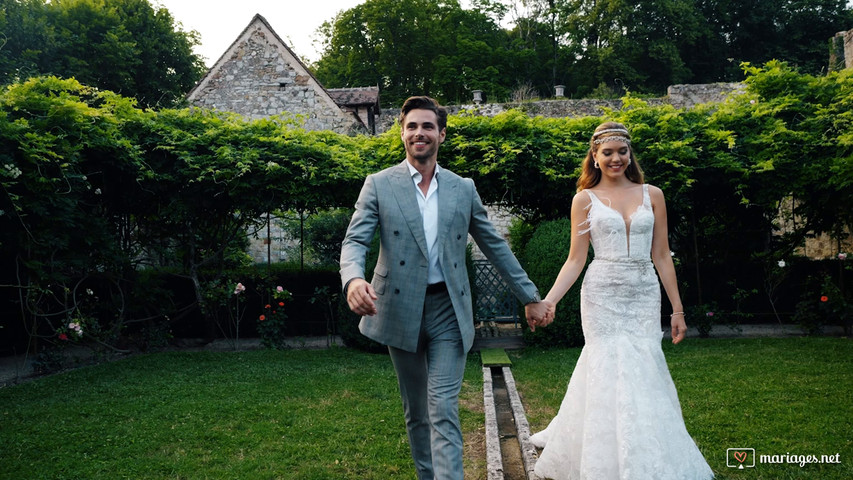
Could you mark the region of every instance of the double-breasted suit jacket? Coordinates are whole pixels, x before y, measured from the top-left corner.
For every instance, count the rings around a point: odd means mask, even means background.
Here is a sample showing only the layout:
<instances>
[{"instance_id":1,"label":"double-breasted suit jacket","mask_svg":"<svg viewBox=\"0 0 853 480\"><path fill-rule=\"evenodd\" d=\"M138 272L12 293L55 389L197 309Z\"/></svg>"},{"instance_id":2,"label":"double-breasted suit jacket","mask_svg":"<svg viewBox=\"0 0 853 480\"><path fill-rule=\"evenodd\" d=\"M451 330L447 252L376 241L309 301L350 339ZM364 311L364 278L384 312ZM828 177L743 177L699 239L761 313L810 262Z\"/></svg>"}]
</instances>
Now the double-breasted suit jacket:
<instances>
[{"instance_id":1,"label":"double-breasted suit jacket","mask_svg":"<svg viewBox=\"0 0 853 480\"><path fill-rule=\"evenodd\" d=\"M382 344L412 352L417 351L427 285L428 267L427 245L415 189L408 167L405 162L367 177L360 193L342 248L340 264L343 289L353 278L364 278L365 259L377 227L380 231L380 252L371 283L376 293L376 315L362 317L359 327L362 334ZM465 350L470 350L474 336L472 300L465 256L469 232L486 256L493 264L519 300L525 304L539 300L538 292L512 253L505 239L499 235L490 221L472 180L462 177L442 168L438 174L438 232L436 245L440 264L459 326Z\"/></svg>"}]
</instances>

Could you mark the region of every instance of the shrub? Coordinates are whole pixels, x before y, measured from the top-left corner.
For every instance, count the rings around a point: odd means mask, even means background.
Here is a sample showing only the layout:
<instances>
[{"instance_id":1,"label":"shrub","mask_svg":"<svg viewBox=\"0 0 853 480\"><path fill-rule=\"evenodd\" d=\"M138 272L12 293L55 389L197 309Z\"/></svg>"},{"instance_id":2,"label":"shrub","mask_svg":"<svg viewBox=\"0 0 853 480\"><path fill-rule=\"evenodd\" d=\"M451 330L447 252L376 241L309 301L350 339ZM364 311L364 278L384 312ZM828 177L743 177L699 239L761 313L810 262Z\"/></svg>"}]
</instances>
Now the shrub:
<instances>
[{"instance_id":1,"label":"shrub","mask_svg":"<svg viewBox=\"0 0 853 480\"><path fill-rule=\"evenodd\" d=\"M282 349L286 348L287 313L285 313L286 303L291 297L290 293L281 286L277 286L269 295L272 299L264 307L263 313L258 317L257 330L263 345L268 348L278 349Z\"/></svg>"},{"instance_id":2,"label":"shrub","mask_svg":"<svg viewBox=\"0 0 853 480\"><path fill-rule=\"evenodd\" d=\"M799 303L797 303L793 320L811 335L818 335L823 333L823 328L827 325L845 325L853 313L853 309L841 291L835 284L829 275L823 275L819 277L810 279L806 284Z\"/></svg>"},{"instance_id":3,"label":"shrub","mask_svg":"<svg viewBox=\"0 0 853 480\"><path fill-rule=\"evenodd\" d=\"M353 210L348 208L339 208L335 209L324 210L305 217L304 222L294 219L287 220L286 227L288 234L297 240L302 237L301 233L304 233L304 249L309 256L313 258L321 265L338 265L342 244Z\"/></svg>"},{"instance_id":4,"label":"shrub","mask_svg":"<svg viewBox=\"0 0 853 480\"><path fill-rule=\"evenodd\" d=\"M568 255L571 236L571 219L560 219L541 223L523 250L522 263L530 278L539 289L543 296L555 280ZM526 328L524 332L525 342L529 345L552 347L573 347L582 346L584 342L580 318L580 305L579 292L583 277L581 275L558 305L554 322L547 327L538 329L534 332Z\"/></svg>"}]
</instances>

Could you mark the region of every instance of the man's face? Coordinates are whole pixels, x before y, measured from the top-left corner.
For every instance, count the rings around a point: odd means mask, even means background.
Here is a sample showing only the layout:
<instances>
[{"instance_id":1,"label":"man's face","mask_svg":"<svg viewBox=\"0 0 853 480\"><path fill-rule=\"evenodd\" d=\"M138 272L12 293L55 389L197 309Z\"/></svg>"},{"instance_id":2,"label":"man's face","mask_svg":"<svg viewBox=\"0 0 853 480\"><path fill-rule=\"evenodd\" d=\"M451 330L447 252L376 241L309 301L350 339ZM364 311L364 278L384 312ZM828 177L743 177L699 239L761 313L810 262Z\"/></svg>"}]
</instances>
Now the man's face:
<instances>
[{"instance_id":1,"label":"man's face","mask_svg":"<svg viewBox=\"0 0 853 480\"><path fill-rule=\"evenodd\" d=\"M432 110L415 109L408 112L405 117L401 135L408 159L416 161L421 164L426 164L430 159L434 161L437 157L438 147L445 140L446 129L439 129L437 115Z\"/></svg>"}]
</instances>

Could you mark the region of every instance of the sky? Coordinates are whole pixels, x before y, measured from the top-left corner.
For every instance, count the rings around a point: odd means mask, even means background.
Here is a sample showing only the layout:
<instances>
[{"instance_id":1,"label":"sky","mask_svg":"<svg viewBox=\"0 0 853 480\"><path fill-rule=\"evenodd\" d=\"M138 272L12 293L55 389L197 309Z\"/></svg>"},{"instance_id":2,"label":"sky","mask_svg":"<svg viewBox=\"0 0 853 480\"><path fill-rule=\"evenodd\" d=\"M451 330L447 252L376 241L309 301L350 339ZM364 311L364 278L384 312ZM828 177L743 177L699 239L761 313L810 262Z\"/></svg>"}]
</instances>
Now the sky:
<instances>
[{"instance_id":1,"label":"sky","mask_svg":"<svg viewBox=\"0 0 853 480\"><path fill-rule=\"evenodd\" d=\"M169 10L176 21L182 24L181 29L185 31L195 30L200 34L201 45L195 47L195 53L203 57L206 65L211 67L245 28L256 14L262 15L276 32L298 56L313 62L320 58L320 52L315 50L313 43L316 29L324 22L332 19L340 11L350 9L362 3L366 0L170 0L152 0L152 5L164 7Z\"/></svg>"}]
</instances>

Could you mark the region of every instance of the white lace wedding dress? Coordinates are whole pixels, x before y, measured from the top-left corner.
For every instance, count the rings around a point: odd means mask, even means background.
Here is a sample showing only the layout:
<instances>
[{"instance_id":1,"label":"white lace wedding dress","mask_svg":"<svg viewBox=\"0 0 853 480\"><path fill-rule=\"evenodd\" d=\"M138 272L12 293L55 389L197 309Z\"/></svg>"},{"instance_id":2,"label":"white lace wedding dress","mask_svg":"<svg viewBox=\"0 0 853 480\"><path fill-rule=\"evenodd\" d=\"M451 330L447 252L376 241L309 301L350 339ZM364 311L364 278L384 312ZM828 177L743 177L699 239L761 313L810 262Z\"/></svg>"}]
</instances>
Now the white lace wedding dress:
<instances>
[{"instance_id":1,"label":"white lace wedding dress","mask_svg":"<svg viewBox=\"0 0 853 480\"><path fill-rule=\"evenodd\" d=\"M531 436L532 444L543 449L535 466L538 477L551 479L696 480L713 478L713 473L685 428L677 395L661 347L661 294L657 276L650 256L654 219L647 185L643 185L643 202L626 223L618 212L603 203L589 190L590 203L587 223L596 257L588 267L581 289L581 313L585 344L569 383L567 391L558 413L545 430Z\"/></svg>"}]
</instances>

